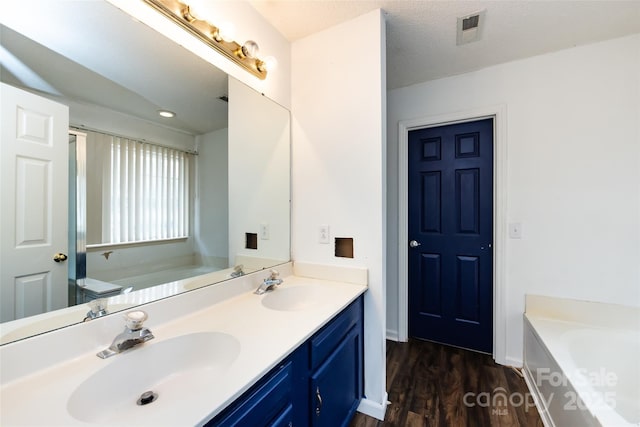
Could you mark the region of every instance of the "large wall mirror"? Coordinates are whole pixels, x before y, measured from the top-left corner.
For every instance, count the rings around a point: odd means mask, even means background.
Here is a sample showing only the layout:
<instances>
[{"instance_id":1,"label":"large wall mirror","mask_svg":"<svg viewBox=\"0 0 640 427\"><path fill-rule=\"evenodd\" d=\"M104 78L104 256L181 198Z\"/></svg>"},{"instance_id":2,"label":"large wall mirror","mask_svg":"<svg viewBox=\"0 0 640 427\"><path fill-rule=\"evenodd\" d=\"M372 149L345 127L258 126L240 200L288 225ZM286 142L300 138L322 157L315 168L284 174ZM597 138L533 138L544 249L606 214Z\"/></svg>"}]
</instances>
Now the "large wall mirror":
<instances>
[{"instance_id":1,"label":"large wall mirror","mask_svg":"<svg viewBox=\"0 0 640 427\"><path fill-rule=\"evenodd\" d=\"M15 279L29 277L30 270L9 272L8 264L31 264L29 259L16 262L11 245L3 245L1 287L2 291L0 343L5 343L84 321L91 309L98 313L104 306L111 313L287 262L290 258L290 115L286 109L229 76L105 1L73 2L73 18L55 2L43 2L23 18L2 17L0 28L0 75L2 83L69 107L68 185L56 183L54 197L68 196L68 237L66 243L68 277L56 284ZM16 228L2 223L2 241L13 240ZM14 200L2 198L2 210L16 210ZM157 111L164 109L177 113L174 118L162 118Z\"/></svg>"}]
</instances>

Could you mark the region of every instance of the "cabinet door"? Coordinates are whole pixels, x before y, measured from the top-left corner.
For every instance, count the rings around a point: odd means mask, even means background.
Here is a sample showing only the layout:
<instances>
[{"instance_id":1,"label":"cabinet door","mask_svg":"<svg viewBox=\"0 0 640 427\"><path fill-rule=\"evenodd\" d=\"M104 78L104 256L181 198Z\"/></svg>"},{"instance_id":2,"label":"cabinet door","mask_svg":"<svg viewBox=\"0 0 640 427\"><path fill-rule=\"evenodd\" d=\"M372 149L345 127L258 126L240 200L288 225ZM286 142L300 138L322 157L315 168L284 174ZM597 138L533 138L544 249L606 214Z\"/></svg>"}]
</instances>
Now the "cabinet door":
<instances>
[{"instance_id":1,"label":"cabinet door","mask_svg":"<svg viewBox=\"0 0 640 427\"><path fill-rule=\"evenodd\" d=\"M335 350L317 370L311 376L310 386L312 426L317 427L325 426L332 427L347 425L360 400L360 373L361 369L360 362L361 358L359 342L360 338L359 329L354 326Z\"/></svg>"},{"instance_id":2,"label":"cabinet door","mask_svg":"<svg viewBox=\"0 0 640 427\"><path fill-rule=\"evenodd\" d=\"M246 394L240 398L219 416L207 423L206 427L249 427L272 426L286 426L291 423L293 394L294 390L293 380L293 365L291 361L287 361L273 373L267 376L267 380L253 388Z\"/></svg>"}]
</instances>

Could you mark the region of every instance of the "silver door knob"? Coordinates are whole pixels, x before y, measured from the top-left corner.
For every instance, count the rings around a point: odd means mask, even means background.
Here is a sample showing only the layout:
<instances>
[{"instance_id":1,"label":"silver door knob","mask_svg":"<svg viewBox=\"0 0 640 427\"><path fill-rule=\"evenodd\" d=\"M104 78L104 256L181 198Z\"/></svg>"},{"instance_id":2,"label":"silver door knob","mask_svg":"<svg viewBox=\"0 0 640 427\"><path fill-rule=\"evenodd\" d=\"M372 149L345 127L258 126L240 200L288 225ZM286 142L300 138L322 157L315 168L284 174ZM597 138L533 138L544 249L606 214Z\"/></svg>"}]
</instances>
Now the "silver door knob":
<instances>
[{"instance_id":1,"label":"silver door knob","mask_svg":"<svg viewBox=\"0 0 640 427\"><path fill-rule=\"evenodd\" d=\"M411 242L410 240L409 246L413 248L417 247L421 245L422 244L414 240L412 240Z\"/></svg>"}]
</instances>

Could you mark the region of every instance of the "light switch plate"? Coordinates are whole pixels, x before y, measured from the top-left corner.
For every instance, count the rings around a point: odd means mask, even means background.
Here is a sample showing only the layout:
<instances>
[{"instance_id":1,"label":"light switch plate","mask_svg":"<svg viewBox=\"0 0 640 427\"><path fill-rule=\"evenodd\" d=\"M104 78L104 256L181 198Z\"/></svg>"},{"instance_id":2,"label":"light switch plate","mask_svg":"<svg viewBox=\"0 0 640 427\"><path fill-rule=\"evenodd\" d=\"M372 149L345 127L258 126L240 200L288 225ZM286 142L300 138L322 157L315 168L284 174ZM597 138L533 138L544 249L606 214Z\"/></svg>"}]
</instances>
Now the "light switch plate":
<instances>
[{"instance_id":1,"label":"light switch plate","mask_svg":"<svg viewBox=\"0 0 640 427\"><path fill-rule=\"evenodd\" d=\"M265 223L261 223L263 224L260 224L260 238L263 240L268 240L270 237L269 229L269 225Z\"/></svg>"},{"instance_id":2,"label":"light switch plate","mask_svg":"<svg viewBox=\"0 0 640 427\"><path fill-rule=\"evenodd\" d=\"M318 242L322 244L328 244L330 243L330 239L329 226L327 225L320 225L318 229Z\"/></svg>"}]
</instances>

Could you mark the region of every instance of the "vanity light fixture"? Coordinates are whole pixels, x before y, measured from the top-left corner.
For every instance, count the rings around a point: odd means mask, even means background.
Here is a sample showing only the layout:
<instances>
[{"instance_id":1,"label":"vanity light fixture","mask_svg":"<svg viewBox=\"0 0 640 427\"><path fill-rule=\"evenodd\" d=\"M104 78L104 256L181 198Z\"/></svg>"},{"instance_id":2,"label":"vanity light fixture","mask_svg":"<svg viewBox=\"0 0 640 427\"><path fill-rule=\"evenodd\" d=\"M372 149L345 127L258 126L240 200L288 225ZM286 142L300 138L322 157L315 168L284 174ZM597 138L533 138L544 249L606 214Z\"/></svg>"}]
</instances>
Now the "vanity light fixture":
<instances>
[{"instance_id":1,"label":"vanity light fixture","mask_svg":"<svg viewBox=\"0 0 640 427\"><path fill-rule=\"evenodd\" d=\"M159 12L221 54L262 80L266 79L267 71L265 62L256 57L259 51L257 43L250 40L243 45L229 39L228 23L222 23L219 28L213 25L197 16L187 4L177 0L142 0Z\"/></svg>"}]
</instances>

